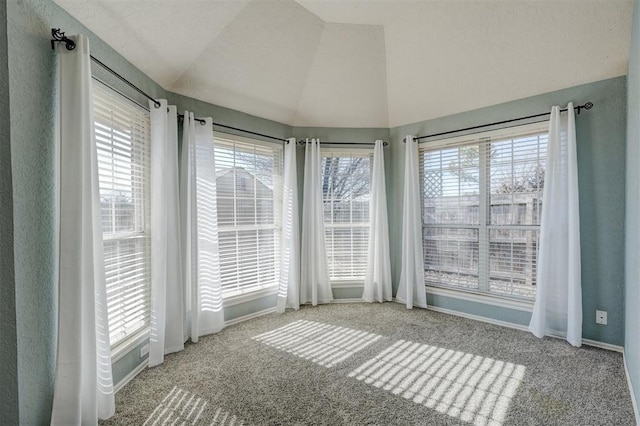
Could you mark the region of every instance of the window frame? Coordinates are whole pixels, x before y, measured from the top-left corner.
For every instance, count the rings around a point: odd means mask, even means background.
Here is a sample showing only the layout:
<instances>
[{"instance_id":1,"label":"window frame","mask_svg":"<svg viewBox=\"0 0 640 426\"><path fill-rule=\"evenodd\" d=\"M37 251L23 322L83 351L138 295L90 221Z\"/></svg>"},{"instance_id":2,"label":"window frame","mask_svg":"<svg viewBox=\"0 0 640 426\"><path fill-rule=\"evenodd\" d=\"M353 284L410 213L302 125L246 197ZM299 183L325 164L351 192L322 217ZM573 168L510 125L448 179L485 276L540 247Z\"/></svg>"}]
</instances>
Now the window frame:
<instances>
[{"instance_id":1,"label":"window frame","mask_svg":"<svg viewBox=\"0 0 640 426\"><path fill-rule=\"evenodd\" d=\"M419 164L423 164L421 158L424 152L477 145L479 149L479 163L478 168L479 182L478 186L479 210L479 220L477 225L466 223L425 224L424 219L424 189L423 168L419 166L422 243L424 248L425 240L425 230L430 228L471 229L478 230L478 288L466 288L454 285L428 283L425 275L425 286L427 293L436 295L453 296L457 295L465 299L482 302L493 301L493 305L510 307L515 309L528 310L532 308L535 297L531 298L515 295L494 292L490 292L490 230L534 230L538 232L538 239L536 253L539 248L539 237L540 225L499 225L490 223L491 198L491 182L488 173L490 169L489 159L491 143L511 138L525 137L529 135L539 135L548 134L549 120L544 120L530 123L457 136L418 143ZM427 269L425 264L424 269L426 274Z\"/></svg>"},{"instance_id":2,"label":"window frame","mask_svg":"<svg viewBox=\"0 0 640 426\"><path fill-rule=\"evenodd\" d=\"M273 284L259 285L246 288L222 289L223 306L227 307L276 294L279 286L280 262L280 257L282 246L282 192L284 173L284 144L276 143L218 131L213 131L214 151L219 140L223 141L258 146L274 149L275 145L280 152L279 159L279 164L274 167L281 172L273 174L274 184L274 225L240 225L244 230L273 229L276 248L274 254L275 279ZM218 223L218 234L222 231L237 232L239 229L224 229L228 228L238 228L239 225L220 225L220 209L217 213ZM235 191L236 185L234 179L234 206L236 198ZM219 210L218 198L215 204ZM234 209L234 218L238 219ZM218 195L218 188L216 184L216 192ZM276 155L273 160L278 161ZM255 199L259 198L256 194Z\"/></svg>"},{"instance_id":3,"label":"window frame","mask_svg":"<svg viewBox=\"0 0 640 426\"><path fill-rule=\"evenodd\" d=\"M152 250L151 239L151 156L150 115L149 111L125 95L94 77L92 81L92 104L95 108L96 99L96 92L103 92L99 96L109 96L109 106L113 105L117 108L119 103L121 108L115 113L122 117L125 110L133 110L140 114L126 117L134 123L130 128L137 128L135 135L142 142L131 143L131 178L142 170L144 174L142 178L142 187L132 182L132 190L134 210L133 216L133 230L120 232L102 233L103 250L105 263L108 259L104 246L109 243L142 240L144 256L143 266L145 270L146 278L141 288L144 292L141 312L142 316L141 325L130 330L124 330L122 336L114 342L110 339L112 330L109 328L111 357L113 362L122 357L143 340L149 336L151 324L151 254ZM105 138L100 132L105 133L107 125L100 122L100 114L94 111L94 134L96 146L99 151L104 142L99 142L98 137ZM109 129L112 134L119 131L112 121ZM126 287L132 285L126 281L122 285ZM98 164L100 169L100 155L98 155ZM102 201L103 192L98 195ZM99 182L99 192L103 183ZM113 135L109 144L113 144ZM115 229L115 222L110 226ZM112 116L115 110L111 110Z\"/></svg>"},{"instance_id":4,"label":"window frame","mask_svg":"<svg viewBox=\"0 0 640 426\"><path fill-rule=\"evenodd\" d=\"M371 184L373 169L373 163L374 147L369 148L357 147L344 147L326 146L320 148L321 165L325 158L330 157L328 154L334 153L344 158L354 158L343 154L359 154L368 157L370 162L369 171L370 184L369 185L369 197L371 197ZM360 287L364 286L365 275L360 279L358 276L351 279L332 279L329 275L330 283L332 288L345 288ZM334 228L354 228L352 223L336 226L323 222L325 230L325 245L327 256L327 269L330 276L330 265L329 252L326 239L327 230L327 226ZM370 228L370 212L369 217L366 222L361 222L364 224L355 227L368 229L367 238L367 247ZM325 199L323 193L323 221L324 219L324 207ZM369 198L369 213L371 207Z\"/></svg>"}]
</instances>

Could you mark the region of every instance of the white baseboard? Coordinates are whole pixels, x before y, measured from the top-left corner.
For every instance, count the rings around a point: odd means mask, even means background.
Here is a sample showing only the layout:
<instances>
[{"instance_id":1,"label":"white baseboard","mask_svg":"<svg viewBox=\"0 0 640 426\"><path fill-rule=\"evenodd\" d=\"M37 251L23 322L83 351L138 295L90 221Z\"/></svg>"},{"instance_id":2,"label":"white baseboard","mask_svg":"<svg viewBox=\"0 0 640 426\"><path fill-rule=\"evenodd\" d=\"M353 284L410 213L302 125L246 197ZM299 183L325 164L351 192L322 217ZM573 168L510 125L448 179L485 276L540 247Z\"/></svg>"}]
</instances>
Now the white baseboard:
<instances>
[{"instance_id":1,"label":"white baseboard","mask_svg":"<svg viewBox=\"0 0 640 426\"><path fill-rule=\"evenodd\" d=\"M431 305L428 305L427 309L434 311L448 314L478 321L492 324L523 331L527 331L529 329L525 326L504 321L496 320L494 319L476 315L439 307Z\"/></svg>"},{"instance_id":2,"label":"white baseboard","mask_svg":"<svg viewBox=\"0 0 640 426\"><path fill-rule=\"evenodd\" d=\"M276 312L276 308L272 307L261 311L256 312L233 319L225 322L223 327L226 327L245 321L265 315Z\"/></svg>"},{"instance_id":3,"label":"white baseboard","mask_svg":"<svg viewBox=\"0 0 640 426\"><path fill-rule=\"evenodd\" d=\"M142 362L133 370L126 376L117 383L114 387L114 393L118 392L121 389L128 383L138 374L147 367L148 363L148 358Z\"/></svg>"},{"instance_id":4,"label":"white baseboard","mask_svg":"<svg viewBox=\"0 0 640 426\"><path fill-rule=\"evenodd\" d=\"M365 303L364 299L360 298L345 298L343 299L334 299L330 302L328 302L332 304L351 303Z\"/></svg>"},{"instance_id":5,"label":"white baseboard","mask_svg":"<svg viewBox=\"0 0 640 426\"><path fill-rule=\"evenodd\" d=\"M617 352L622 353L624 352L624 347L617 345L597 341L589 339L584 339L583 337L582 342L585 346L586 345L603 349Z\"/></svg>"},{"instance_id":6,"label":"white baseboard","mask_svg":"<svg viewBox=\"0 0 640 426\"><path fill-rule=\"evenodd\" d=\"M462 312L439 307L435 306L429 305L427 309L439 312L466 318L474 320L492 324L523 331L529 331L528 327L523 325L508 322ZM624 348L620 346L583 338L581 342L585 345L618 352L622 353ZM565 336L555 335L547 335L550 337L556 338L564 340Z\"/></svg>"},{"instance_id":7,"label":"white baseboard","mask_svg":"<svg viewBox=\"0 0 640 426\"><path fill-rule=\"evenodd\" d=\"M637 403L636 396L630 376L626 360L626 355L627 354L623 353L623 360L626 377L629 389L636 420L636 424L640 426L640 410Z\"/></svg>"}]
</instances>

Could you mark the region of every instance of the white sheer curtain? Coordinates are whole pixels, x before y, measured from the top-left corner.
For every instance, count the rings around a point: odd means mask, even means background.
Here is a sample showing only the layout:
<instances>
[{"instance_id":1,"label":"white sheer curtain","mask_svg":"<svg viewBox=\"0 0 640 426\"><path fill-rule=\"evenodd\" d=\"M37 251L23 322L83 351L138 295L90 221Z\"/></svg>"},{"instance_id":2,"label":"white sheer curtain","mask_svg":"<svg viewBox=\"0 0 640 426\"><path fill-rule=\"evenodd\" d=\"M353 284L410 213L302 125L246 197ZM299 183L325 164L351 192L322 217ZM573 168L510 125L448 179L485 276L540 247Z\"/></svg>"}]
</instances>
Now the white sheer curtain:
<instances>
[{"instance_id":1,"label":"white sheer curtain","mask_svg":"<svg viewBox=\"0 0 640 426\"><path fill-rule=\"evenodd\" d=\"M569 103L566 114L560 112L560 108L555 105L552 109L550 119L542 210L539 250L537 268L537 284L535 304L529 328L534 335L541 338L546 334L565 335L568 342L574 346L581 347L582 329L582 313L579 200L574 108L573 103Z\"/></svg>"},{"instance_id":2,"label":"white sheer curtain","mask_svg":"<svg viewBox=\"0 0 640 426\"><path fill-rule=\"evenodd\" d=\"M418 145L412 136L407 136L405 140L406 144L405 151L405 167L402 236L401 273L396 299L398 302L405 303L410 310L414 305L423 308L427 307L424 271L424 262L422 240L421 203L419 179L418 158Z\"/></svg>"},{"instance_id":3,"label":"white sheer curtain","mask_svg":"<svg viewBox=\"0 0 640 426\"><path fill-rule=\"evenodd\" d=\"M151 128L151 229L152 250L151 267L152 271L151 308L151 326L149 356L149 367L163 363L165 354L182 350L184 346L184 335L183 328L184 312L183 287L179 239L180 223L179 219L177 110L175 106L168 106L166 100L159 100L161 106L157 107L153 101L149 101Z\"/></svg>"},{"instance_id":4,"label":"white sheer curtain","mask_svg":"<svg viewBox=\"0 0 640 426\"><path fill-rule=\"evenodd\" d=\"M106 287L103 248L96 144L95 137L89 43L86 37L80 35L72 37L77 47L69 52L62 43L56 45L59 61L59 161L57 170L59 182L59 282L58 337L54 394L51 421L52 425L97 424L97 420L110 418L115 411L106 302Z\"/></svg>"},{"instance_id":5,"label":"white sheer curtain","mask_svg":"<svg viewBox=\"0 0 640 426\"><path fill-rule=\"evenodd\" d=\"M367 264L364 286L363 299L367 302L380 301L392 301L392 290L387 209L383 140L376 140L374 149L371 191L370 214L370 223Z\"/></svg>"},{"instance_id":6,"label":"white sheer curtain","mask_svg":"<svg viewBox=\"0 0 640 426\"><path fill-rule=\"evenodd\" d=\"M301 275L300 304L309 303L313 305L330 302L333 298L328 272L325 238L323 200L320 143L319 139L307 139L305 153L304 187L303 200L301 261Z\"/></svg>"},{"instance_id":7,"label":"white sheer curtain","mask_svg":"<svg viewBox=\"0 0 640 426\"><path fill-rule=\"evenodd\" d=\"M184 272L184 281L186 286L187 318L185 322L189 326L185 331L194 343L200 336L220 331L224 326L224 318L219 258L216 189L216 176L212 118L204 118L204 123L196 122L193 114L185 110L184 119L181 164L181 191L180 196L182 227L182 244Z\"/></svg>"},{"instance_id":8,"label":"white sheer curtain","mask_svg":"<svg viewBox=\"0 0 640 426\"><path fill-rule=\"evenodd\" d=\"M283 181L282 236L279 291L278 292L277 311L281 313L287 308L299 309L300 261L300 243L299 232L297 174L296 155L296 138L291 138L285 143L284 156L284 177Z\"/></svg>"}]
</instances>

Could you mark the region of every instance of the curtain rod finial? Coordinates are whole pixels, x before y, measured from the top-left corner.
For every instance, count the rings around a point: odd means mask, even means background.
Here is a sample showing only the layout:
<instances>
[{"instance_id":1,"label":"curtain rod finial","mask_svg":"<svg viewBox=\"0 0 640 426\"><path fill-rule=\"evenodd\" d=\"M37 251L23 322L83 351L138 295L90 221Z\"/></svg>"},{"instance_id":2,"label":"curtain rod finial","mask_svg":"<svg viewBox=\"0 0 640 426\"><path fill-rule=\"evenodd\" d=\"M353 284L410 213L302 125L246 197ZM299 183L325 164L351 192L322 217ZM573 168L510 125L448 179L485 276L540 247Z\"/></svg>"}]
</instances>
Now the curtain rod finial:
<instances>
[{"instance_id":1,"label":"curtain rod finial","mask_svg":"<svg viewBox=\"0 0 640 426\"><path fill-rule=\"evenodd\" d=\"M577 114L579 115L582 109L589 110L593 108L594 104L591 102L587 102L583 105L580 105L574 108L577 109Z\"/></svg>"},{"instance_id":2,"label":"curtain rod finial","mask_svg":"<svg viewBox=\"0 0 640 426\"><path fill-rule=\"evenodd\" d=\"M58 28L52 28L51 31L52 38L51 43L52 50L55 49L55 43L60 42L64 42L67 50L74 50L76 46L74 41L65 36L65 32L63 32Z\"/></svg>"}]
</instances>

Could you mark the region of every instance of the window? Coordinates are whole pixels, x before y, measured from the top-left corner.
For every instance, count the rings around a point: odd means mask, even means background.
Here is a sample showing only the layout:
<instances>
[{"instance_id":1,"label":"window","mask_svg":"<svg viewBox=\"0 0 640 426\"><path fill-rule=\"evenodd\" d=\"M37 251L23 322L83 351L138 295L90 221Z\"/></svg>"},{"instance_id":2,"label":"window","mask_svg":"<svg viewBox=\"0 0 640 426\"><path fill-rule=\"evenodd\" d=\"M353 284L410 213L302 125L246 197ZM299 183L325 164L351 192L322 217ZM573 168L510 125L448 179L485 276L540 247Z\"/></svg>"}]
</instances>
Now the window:
<instances>
[{"instance_id":1,"label":"window","mask_svg":"<svg viewBox=\"0 0 640 426\"><path fill-rule=\"evenodd\" d=\"M281 145L242 138L215 134L215 159L220 263L223 297L278 285L279 279L279 262L280 256L283 150Z\"/></svg>"},{"instance_id":2,"label":"window","mask_svg":"<svg viewBox=\"0 0 640 426\"><path fill-rule=\"evenodd\" d=\"M475 291L516 298L533 299L535 295L536 262L537 256L548 137L546 124L537 123L509 129L420 144L420 164L423 218L423 241L426 285L452 287L457 289Z\"/></svg>"},{"instance_id":3,"label":"window","mask_svg":"<svg viewBox=\"0 0 640 426\"><path fill-rule=\"evenodd\" d=\"M96 137L104 253L109 331L112 348L126 343L128 339L150 325L150 263L149 172L150 126L149 113L137 105L101 83L94 81L93 90Z\"/></svg>"},{"instance_id":4,"label":"window","mask_svg":"<svg viewBox=\"0 0 640 426\"><path fill-rule=\"evenodd\" d=\"M331 281L363 281L365 277L368 251L370 191L371 178L372 150L349 151L343 150L328 151L322 150L322 178L325 232L325 241L328 260L329 277Z\"/></svg>"}]
</instances>

